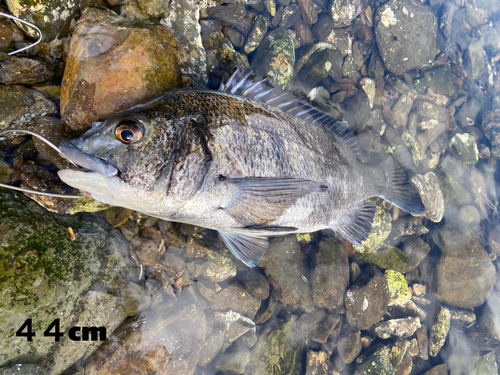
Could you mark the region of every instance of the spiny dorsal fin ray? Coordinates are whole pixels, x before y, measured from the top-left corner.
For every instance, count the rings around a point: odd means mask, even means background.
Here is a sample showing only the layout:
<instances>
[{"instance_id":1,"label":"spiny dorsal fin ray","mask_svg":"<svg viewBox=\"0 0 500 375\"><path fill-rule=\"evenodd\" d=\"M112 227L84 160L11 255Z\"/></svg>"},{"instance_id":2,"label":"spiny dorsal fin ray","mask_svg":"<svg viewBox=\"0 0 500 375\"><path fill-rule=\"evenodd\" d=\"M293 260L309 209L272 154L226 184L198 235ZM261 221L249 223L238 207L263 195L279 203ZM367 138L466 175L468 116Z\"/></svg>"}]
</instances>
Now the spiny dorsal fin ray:
<instances>
[{"instance_id":1,"label":"spiny dorsal fin ray","mask_svg":"<svg viewBox=\"0 0 500 375\"><path fill-rule=\"evenodd\" d=\"M357 139L348 125L338 119L323 112L304 100L295 96L291 90L287 92L283 91L283 86L272 87L269 82L268 78L258 81L253 81L253 71L240 73L237 69L227 81L219 86L219 91L227 93L239 95L271 105L286 113L293 115L307 122L323 126L344 140L357 157L361 157L361 150Z\"/></svg>"}]
</instances>

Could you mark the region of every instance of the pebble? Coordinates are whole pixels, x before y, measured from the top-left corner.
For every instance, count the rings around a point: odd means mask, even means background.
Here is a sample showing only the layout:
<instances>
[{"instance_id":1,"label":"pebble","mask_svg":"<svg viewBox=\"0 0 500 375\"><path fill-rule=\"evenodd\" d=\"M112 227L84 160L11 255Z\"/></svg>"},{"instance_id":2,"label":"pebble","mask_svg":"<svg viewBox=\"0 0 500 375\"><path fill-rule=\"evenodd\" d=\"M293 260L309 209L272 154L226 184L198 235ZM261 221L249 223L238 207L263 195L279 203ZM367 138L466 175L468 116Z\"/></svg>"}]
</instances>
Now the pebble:
<instances>
[{"instance_id":1,"label":"pebble","mask_svg":"<svg viewBox=\"0 0 500 375\"><path fill-rule=\"evenodd\" d=\"M247 365L250 361L251 356L250 351L246 348L234 345L233 345L227 349L220 355L216 359L214 365L217 370L223 372L233 374L243 374Z\"/></svg>"},{"instance_id":2,"label":"pebble","mask_svg":"<svg viewBox=\"0 0 500 375\"><path fill-rule=\"evenodd\" d=\"M429 341L429 353L432 357L436 357L443 345L447 337L450 326L450 313L448 309L441 305L439 305L436 310L434 321L432 324L431 329Z\"/></svg>"},{"instance_id":3,"label":"pebble","mask_svg":"<svg viewBox=\"0 0 500 375\"><path fill-rule=\"evenodd\" d=\"M372 253L377 251L382 245L389 235L392 229L390 217L387 211L383 206L383 200L378 200L376 204L376 210L372 224L371 229L366 239L362 243L362 247L354 246L355 250L361 253Z\"/></svg>"},{"instance_id":4,"label":"pebble","mask_svg":"<svg viewBox=\"0 0 500 375\"><path fill-rule=\"evenodd\" d=\"M249 270L240 276L240 281L248 292L258 299L263 301L269 297L269 290L270 286L265 276L260 273L253 270Z\"/></svg>"},{"instance_id":5,"label":"pebble","mask_svg":"<svg viewBox=\"0 0 500 375\"><path fill-rule=\"evenodd\" d=\"M0 82L6 84L22 84L27 85L42 82L48 80L53 75L53 71L45 64L38 60L23 57L9 56L0 53Z\"/></svg>"},{"instance_id":6,"label":"pebble","mask_svg":"<svg viewBox=\"0 0 500 375\"><path fill-rule=\"evenodd\" d=\"M334 23L336 28L347 26L360 14L365 10L368 5L368 0L355 0L351 1L347 0L333 0L328 7L328 11Z\"/></svg>"},{"instance_id":7,"label":"pebble","mask_svg":"<svg viewBox=\"0 0 500 375\"><path fill-rule=\"evenodd\" d=\"M416 329L421 327L420 320L418 317L407 317L409 318L393 319L377 323L376 322L374 331L377 336L383 339L387 339L391 337L410 337L416 330Z\"/></svg>"},{"instance_id":8,"label":"pebble","mask_svg":"<svg viewBox=\"0 0 500 375\"><path fill-rule=\"evenodd\" d=\"M268 19L260 14L256 20L252 29L249 34L243 47L243 51L247 54L249 54L255 50L256 50L259 45L266 34L268 27Z\"/></svg>"},{"instance_id":9,"label":"pebble","mask_svg":"<svg viewBox=\"0 0 500 375\"><path fill-rule=\"evenodd\" d=\"M416 185L425 208L424 217L434 222L440 222L444 214L444 202L443 193L438 178L434 172L428 172L424 175L415 175L411 178L412 182Z\"/></svg>"},{"instance_id":10,"label":"pebble","mask_svg":"<svg viewBox=\"0 0 500 375\"><path fill-rule=\"evenodd\" d=\"M387 282L384 276L376 267L371 266L365 269L365 270L351 287L347 291L345 300L346 316L347 320L351 326L355 327L361 330L368 329L374 324L381 320L384 314L386 313L389 300L389 291L387 286Z\"/></svg>"},{"instance_id":11,"label":"pebble","mask_svg":"<svg viewBox=\"0 0 500 375\"><path fill-rule=\"evenodd\" d=\"M214 299L210 304L212 310L218 310L222 311L227 310L231 310L237 312L246 317L253 319L259 308L261 303L262 302L249 293L238 283L233 283L216 294Z\"/></svg>"},{"instance_id":12,"label":"pebble","mask_svg":"<svg viewBox=\"0 0 500 375\"><path fill-rule=\"evenodd\" d=\"M186 251L186 258L203 258L209 260L210 264L204 271L202 275L205 279L215 282L220 282L235 276L237 271L236 266L233 260L197 242L191 237L187 242L185 247Z\"/></svg>"},{"instance_id":13,"label":"pebble","mask_svg":"<svg viewBox=\"0 0 500 375\"><path fill-rule=\"evenodd\" d=\"M338 340L337 347L339 355L343 362L347 364L354 362L354 361L361 351L362 347L361 342L361 336L359 331L355 330L356 331L351 332L345 336L342 337Z\"/></svg>"},{"instance_id":14,"label":"pebble","mask_svg":"<svg viewBox=\"0 0 500 375\"><path fill-rule=\"evenodd\" d=\"M306 370L305 375L325 375L329 374L336 375L336 374L333 370L333 365L329 359L329 355L326 351L322 351L316 352L308 349L306 360Z\"/></svg>"}]
</instances>

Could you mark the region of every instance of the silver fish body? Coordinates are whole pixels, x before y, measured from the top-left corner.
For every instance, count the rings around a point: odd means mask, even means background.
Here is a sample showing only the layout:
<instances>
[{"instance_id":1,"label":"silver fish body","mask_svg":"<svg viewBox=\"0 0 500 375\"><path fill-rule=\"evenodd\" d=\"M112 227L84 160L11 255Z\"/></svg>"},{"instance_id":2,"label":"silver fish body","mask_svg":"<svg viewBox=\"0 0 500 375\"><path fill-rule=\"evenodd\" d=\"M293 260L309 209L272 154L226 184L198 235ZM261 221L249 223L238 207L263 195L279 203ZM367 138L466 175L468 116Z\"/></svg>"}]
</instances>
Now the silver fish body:
<instances>
[{"instance_id":1,"label":"silver fish body","mask_svg":"<svg viewBox=\"0 0 500 375\"><path fill-rule=\"evenodd\" d=\"M411 213L422 214L424 209L417 190L409 181L408 171L400 164L405 164L405 153L400 151L377 167L370 167L358 161L354 140L344 124L301 102L291 100L285 102L276 95L267 98L266 103L247 97L209 90L175 90L147 103L116 114L77 139L61 144L61 149L73 162L91 171L65 170L59 172L60 178L69 185L87 192L97 200L124 207L167 220L187 223L217 230L234 255L250 266L256 265L266 248L268 236L315 231L330 228L357 245L368 235L375 210L375 205L365 200L378 195Z\"/></svg>"}]
</instances>

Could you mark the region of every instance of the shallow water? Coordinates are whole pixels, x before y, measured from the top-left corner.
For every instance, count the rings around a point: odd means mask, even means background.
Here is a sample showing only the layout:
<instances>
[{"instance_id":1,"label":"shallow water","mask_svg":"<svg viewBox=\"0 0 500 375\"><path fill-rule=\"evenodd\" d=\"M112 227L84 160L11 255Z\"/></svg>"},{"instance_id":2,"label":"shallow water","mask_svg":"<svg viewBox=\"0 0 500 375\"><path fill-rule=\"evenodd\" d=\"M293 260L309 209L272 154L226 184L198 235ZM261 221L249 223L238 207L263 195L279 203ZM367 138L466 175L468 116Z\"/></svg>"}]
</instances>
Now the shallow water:
<instances>
[{"instance_id":1,"label":"shallow water","mask_svg":"<svg viewBox=\"0 0 500 375\"><path fill-rule=\"evenodd\" d=\"M497 208L500 107L498 76L500 53L500 7L497 2L426 2L424 9L406 1L401 9L391 3L353 2L365 10L343 27L331 27L326 2L269 2L200 10L201 37L196 31L195 21L170 9L169 17L156 2L148 9L132 1L111 6L128 20L99 25L99 17L75 28L65 44L76 44L78 32L83 43L63 52L35 50L31 57L59 64L48 87L61 85L63 67L75 58L74 86L67 83L61 97L62 119L75 124L81 114L85 125L96 120L96 112L109 114L181 84L215 87L228 70L249 65L262 75L271 71L284 84L299 86L322 109L343 117L358 134L364 161L374 166L399 147L407 147L413 155L415 174L428 176L421 193L428 212L417 219L380 200L373 232L364 248L356 249L331 231L274 239L259 265L251 270L232 256L214 232L186 225L172 224L125 210L109 209L102 213L63 215L44 210L18 193L0 193L0 281L3 291L0 297L0 374L20 373L109 374L355 374L425 374L479 374L498 374L500 321L500 291L496 283L500 237ZM158 76L146 84L112 72L100 82L101 68L114 64L101 56L128 48L149 37L148 31L129 30L140 18L169 27L181 43L178 73ZM63 192L53 166L64 168L60 161L29 139L0 143L0 181ZM418 19L426 29L389 34L376 30L378 25L398 27L398 16L410 23ZM284 25L295 44L291 55L283 35L273 44L257 29L267 22L267 34ZM71 204L38 199L39 203L61 214L83 210ZM433 42L425 38L435 16L436 54L422 50ZM83 85L79 63L90 61L87 74L94 80L88 92ZM161 32L155 29L158 50L171 52ZM147 48L129 62L119 61L125 71L150 52ZM55 325L60 324L61 341L54 341ZM100 92L86 102L79 93ZM426 66L420 56L431 53L432 62ZM29 318L37 335L28 340L29 325ZM76 133L63 136L58 131L57 142L74 137ZM103 333L92 327L105 327L107 341L102 345ZM418 67L407 68L407 59L418 61ZM5 126L20 125L21 114ZM49 127L39 125L38 129L58 129L53 119ZM66 227L72 227L77 241L72 241ZM280 22L269 13L284 14ZM39 110L34 117L54 112ZM345 17L342 6L334 13ZM188 30L199 38L186 37Z\"/></svg>"}]
</instances>

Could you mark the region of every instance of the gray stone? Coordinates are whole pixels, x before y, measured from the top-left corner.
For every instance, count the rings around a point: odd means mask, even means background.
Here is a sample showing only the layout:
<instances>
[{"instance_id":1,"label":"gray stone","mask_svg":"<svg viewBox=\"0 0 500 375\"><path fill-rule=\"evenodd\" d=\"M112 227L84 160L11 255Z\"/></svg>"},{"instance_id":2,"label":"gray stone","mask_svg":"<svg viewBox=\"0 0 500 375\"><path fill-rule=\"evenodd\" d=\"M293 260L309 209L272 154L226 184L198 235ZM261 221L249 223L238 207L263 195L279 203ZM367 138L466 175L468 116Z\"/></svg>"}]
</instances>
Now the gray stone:
<instances>
[{"instance_id":1,"label":"gray stone","mask_svg":"<svg viewBox=\"0 0 500 375\"><path fill-rule=\"evenodd\" d=\"M360 331L353 331L347 335L342 337L338 340L337 347L339 355L343 362L347 364L352 363L360 353L362 349Z\"/></svg>"},{"instance_id":2,"label":"gray stone","mask_svg":"<svg viewBox=\"0 0 500 375\"><path fill-rule=\"evenodd\" d=\"M318 14L312 0L298 0L297 2L300 8L302 16L302 20L303 20L305 24L311 25L316 23L318 19Z\"/></svg>"},{"instance_id":3,"label":"gray stone","mask_svg":"<svg viewBox=\"0 0 500 375\"><path fill-rule=\"evenodd\" d=\"M346 316L347 320L351 326L355 327L361 330L368 329L374 324L381 320L384 314L386 313L389 300L389 293L385 276L374 266L370 266L365 270L352 286L348 289L345 300Z\"/></svg>"},{"instance_id":4,"label":"gray stone","mask_svg":"<svg viewBox=\"0 0 500 375\"><path fill-rule=\"evenodd\" d=\"M392 109L394 117L394 125L401 127L406 127L409 113L413 104L413 97L406 95L402 95L398 100Z\"/></svg>"},{"instance_id":5,"label":"gray stone","mask_svg":"<svg viewBox=\"0 0 500 375\"><path fill-rule=\"evenodd\" d=\"M267 277L276 291L278 298L283 304L288 305L294 309L299 308L303 311L307 312L311 312L314 307L311 288L308 279L309 276L305 258L301 251L296 235L273 239L258 265L264 269Z\"/></svg>"},{"instance_id":6,"label":"gray stone","mask_svg":"<svg viewBox=\"0 0 500 375\"><path fill-rule=\"evenodd\" d=\"M236 275L236 266L233 260L227 256L222 255L222 254L207 247L203 244L198 242L192 237L191 236L185 246L186 252L186 257L191 258L203 258L209 260L210 264L204 271L202 275L205 279L215 282L220 282L228 279Z\"/></svg>"},{"instance_id":7,"label":"gray stone","mask_svg":"<svg viewBox=\"0 0 500 375\"><path fill-rule=\"evenodd\" d=\"M217 370L225 373L234 374L243 374L247 365L250 361L250 351L246 348L233 345L221 354L215 361L214 365Z\"/></svg>"},{"instance_id":8,"label":"gray stone","mask_svg":"<svg viewBox=\"0 0 500 375\"><path fill-rule=\"evenodd\" d=\"M250 270L240 276L240 280L247 291L255 297L261 300L266 300L269 296L269 290L270 286L265 276L260 273L253 270Z\"/></svg>"},{"instance_id":9,"label":"gray stone","mask_svg":"<svg viewBox=\"0 0 500 375\"><path fill-rule=\"evenodd\" d=\"M336 313L331 313L323 309L315 308L315 310L309 313L303 314L297 321L296 331L295 336L297 339L304 338L315 341L322 344L326 343L329 337L333 332L341 317Z\"/></svg>"},{"instance_id":10,"label":"gray stone","mask_svg":"<svg viewBox=\"0 0 500 375\"><path fill-rule=\"evenodd\" d=\"M418 317L407 317L409 318L393 319L377 323L376 322L374 331L377 336L383 339L387 339L391 337L410 337L417 329L421 327L420 320Z\"/></svg>"},{"instance_id":11,"label":"gray stone","mask_svg":"<svg viewBox=\"0 0 500 375\"><path fill-rule=\"evenodd\" d=\"M433 91L440 94L451 96L455 91L455 87L453 82L453 78L450 67L444 66L445 67L440 67L424 73L423 77L414 80L414 84L416 89L420 91L424 91L429 88Z\"/></svg>"},{"instance_id":12,"label":"gray stone","mask_svg":"<svg viewBox=\"0 0 500 375\"><path fill-rule=\"evenodd\" d=\"M22 84L27 85L42 82L49 79L53 73L47 65L38 60L13 56L9 56L0 53L0 82L7 84Z\"/></svg>"},{"instance_id":13,"label":"gray stone","mask_svg":"<svg viewBox=\"0 0 500 375\"><path fill-rule=\"evenodd\" d=\"M434 60L435 55L437 24L436 18L432 12L427 6L417 2L406 0L392 0L379 7L375 16L375 34L380 54L388 70L395 74L400 75L413 68L418 68L430 63Z\"/></svg>"},{"instance_id":14,"label":"gray stone","mask_svg":"<svg viewBox=\"0 0 500 375\"><path fill-rule=\"evenodd\" d=\"M352 1L346 0L333 0L328 7L328 11L331 17L334 22L335 27L342 27L347 26L360 14L365 10L368 5L368 0L356 0Z\"/></svg>"},{"instance_id":15,"label":"gray stone","mask_svg":"<svg viewBox=\"0 0 500 375\"><path fill-rule=\"evenodd\" d=\"M424 175L415 175L411 178L412 182L416 185L425 208L424 217L434 222L440 222L444 214L444 202L443 193L437 177L434 172L428 172Z\"/></svg>"},{"instance_id":16,"label":"gray stone","mask_svg":"<svg viewBox=\"0 0 500 375\"><path fill-rule=\"evenodd\" d=\"M331 238L320 241L318 252L314 255L311 268L311 278L312 290L314 302L317 306L329 309L339 308L343 305L344 293L349 283L349 264L347 255L344 246L339 242Z\"/></svg>"},{"instance_id":17,"label":"gray stone","mask_svg":"<svg viewBox=\"0 0 500 375\"><path fill-rule=\"evenodd\" d=\"M447 109L431 102L423 101L415 101L415 107L416 113L422 116L427 118L434 119L440 122L444 122L447 121L450 115Z\"/></svg>"},{"instance_id":18,"label":"gray stone","mask_svg":"<svg viewBox=\"0 0 500 375\"><path fill-rule=\"evenodd\" d=\"M326 14L321 14L319 17L317 22L312 27L311 31L315 38L320 41L326 41L327 38L334 29L334 24L332 19Z\"/></svg>"},{"instance_id":19,"label":"gray stone","mask_svg":"<svg viewBox=\"0 0 500 375\"><path fill-rule=\"evenodd\" d=\"M473 231L457 224L448 224L438 229L439 246L443 250L438 262L435 282L430 285L426 282L428 286L439 300L456 307L463 308L472 308L483 304L492 291L496 278L495 269L488 254L479 243Z\"/></svg>"},{"instance_id":20,"label":"gray stone","mask_svg":"<svg viewBox=\"0 0 500 375\"><path fill-rule=\"evenodd\" d=\"M233 283L216 294L214 299L210 304L212 310L231 310L240 313L248 318L253 319L260 306L260 300L259 300L247 292L242 286L237 283Z\"/></svg>"},{"instance_id":21,"label":"gray stone","mask_svg":"<svg viewBox=\"0 0 500 375\"><path fill-rule=\"evenodd\" d=\"M452 153L463 163L468 166L474 167L478 161L478 150L476 140L473 136L467 133L460 134L456 133L452 138L449 143L449 147Z\"/></svg>"},{"instance_id":22,"label":"gray stone","mask_svg":"<svg viewBox=\"0 0 500 375\"><path fill-rule=\"evenodd\" d=\"M268 26L268 19L260 14L256 20L252 29L249 34L243 47L243 50L247 55L254 51L260 44L266 34Z\"/></svg>"},{"instance_id":23,"label":"gray stone","mask_svg":"<svg viewBox=\"0 0 500 375\"><path fill-rule=\"evenodd\" d=\"M480 318L479 322L481 330L490 336L498 340L500 337L500 312L498 308L500 305L500 292L494 290L491 295L487 299Z\"/></svg>"},{"instance_id":24,"label":"gray stone","mask_svg":"<svg viewBox=\"0 0 500 375\"><path fill-rule=\"evenodd\" d=\"M301 14L299 5L295 3L291 3L284 8L283 15L281 20L279 26L285 29L289 28L301 19Z\"/></svg>"},{"instance_id":25,"label":"gray stone","mask_svg":"<svg viewBox=\"0 0 500 375\"><path fill-rule=\"evenodd\" d=\"M485 69L485 61L484 57L485 53L481 41L478 39L472 39L469 44L466 55L471 76L471 79L475 80L479 78L483 73Z\"/></svg>"}]
</instances>

